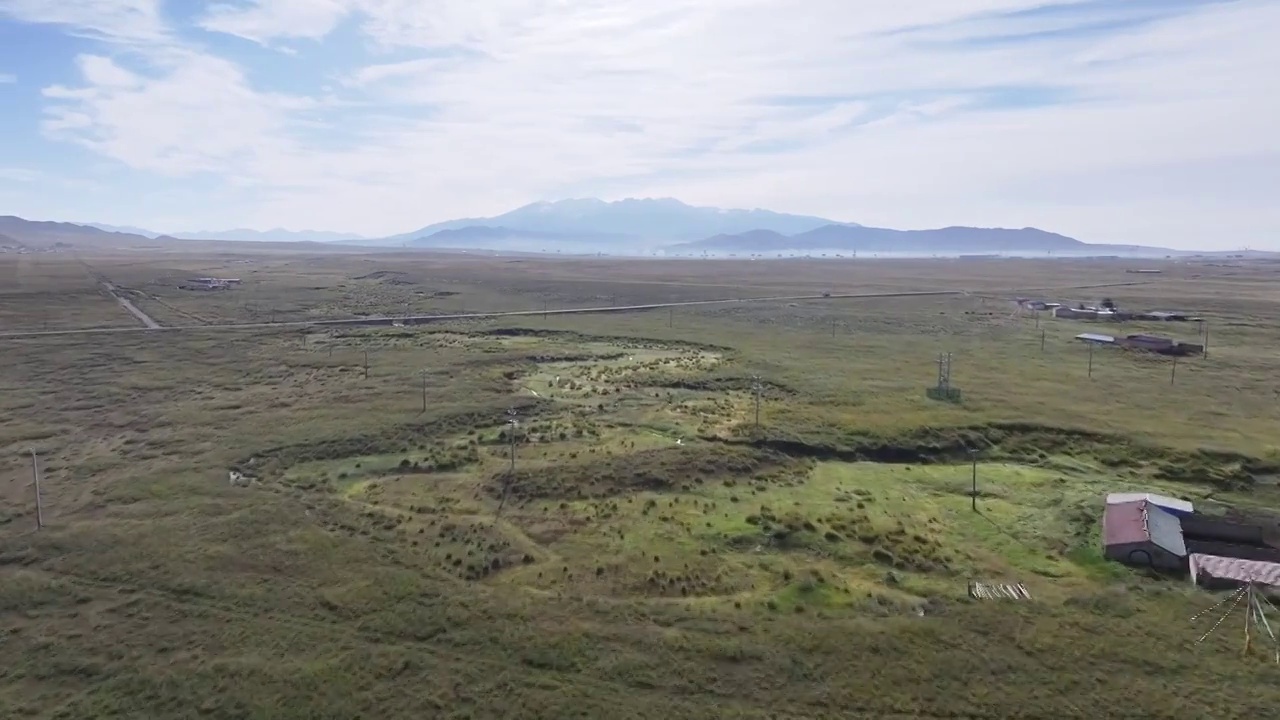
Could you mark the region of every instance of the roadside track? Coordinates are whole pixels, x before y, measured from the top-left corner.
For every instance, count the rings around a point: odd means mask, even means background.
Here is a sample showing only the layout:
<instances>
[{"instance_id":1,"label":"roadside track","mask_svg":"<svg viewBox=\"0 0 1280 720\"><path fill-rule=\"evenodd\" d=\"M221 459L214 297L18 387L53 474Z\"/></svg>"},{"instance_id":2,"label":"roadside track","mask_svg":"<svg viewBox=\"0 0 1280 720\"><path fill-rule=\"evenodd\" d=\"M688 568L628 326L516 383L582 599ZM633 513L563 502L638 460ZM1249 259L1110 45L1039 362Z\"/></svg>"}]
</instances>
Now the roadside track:
<instances>
[{"instance_id":1,"label":"roadside track","mask_svg":"<svg viewBox=\"0 0 1280 720\"><path fill-rule=\"evenodd\" d=\"M139 332L180 332L184 333L339 326L384 326L401 325L408 326L450 321L512 317L639 312L657 309L742 303L909 297L954 296L966 294L959 290L941 291L911 291L882 293L776 296L749 298L673 302L617 306L605 306L542 310L530 310L411 316L246 323L181 326L160 326L126 300L116 296L121 303L147 325L146 327L106 327L57 330L8 332L0 333L0 339Z\"/></svg>"},{"instance_id":2,"label":"roadside track","mask_svg":"<svg viewBox=\"0 0 1280 720\"><path fill-rule=\"evenodd\" d=\"M131 303L115 293L114 286L103 278L97 278L122 305L144 323L145 327L107 327L33 331L0 332L0 339L10 339L73 335L138 332L182 332L186 333L343 326L409 326L452 321L513 317L640 312L658 309L743 303L826 300L981 295L1009 295L1018 293L1094 289L1152 284L1150 281L1125 282L1059 287L985 290L978 293L964 290L916 291L779 296L656 303L615 306L604 306L543 310L504 311L434 315L269 322L265 323L235 323L180 326L161 326Z\"/></svg>"},{"instance_id":3,"label":"roadside track","mask_svg":"<svg viewBox=\"0 0 1280 720\"><path fill-rule=\"evenodd\" d=\"M101 283L106 291L119 302L122 307L129 312L141 322L145 329L161 329L161 325L127 299L118 293L114 285L108 281L102 279Z\"/></svg>"}]
</instances>

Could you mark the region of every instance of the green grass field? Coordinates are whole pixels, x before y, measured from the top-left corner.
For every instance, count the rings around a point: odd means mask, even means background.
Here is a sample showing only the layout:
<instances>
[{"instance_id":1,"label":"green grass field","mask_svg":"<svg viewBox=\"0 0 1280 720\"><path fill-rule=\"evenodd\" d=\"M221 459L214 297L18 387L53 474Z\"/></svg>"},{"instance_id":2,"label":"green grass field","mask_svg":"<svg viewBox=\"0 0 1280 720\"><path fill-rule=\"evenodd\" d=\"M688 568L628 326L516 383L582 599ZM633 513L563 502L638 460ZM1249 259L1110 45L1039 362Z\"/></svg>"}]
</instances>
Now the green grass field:
<instances>
[{"instance_id":1,"label":"green grass field","mask_svg":"<svg viewBox=\"0 0 1280 720\"><path fill-rule=\"evenodd\" d=\"M1280 703L1276 666L1262 650L1244 658L1238 622L1195 644L1214 619L1189 621L1223 596L1103 561L1097 529L1106 492L1145 489L1191 499L1208 511L1268 514L1280 505L1276 383L1280 362L1280 268L1165 263L1163 276L1135 278L1110 261L638 261L410 256L173 255L150 260L108 256L84 259L171 331L0 339L0 652L0 718L780 717L952 718L1263 717ZM1 331L137 325L75 261L46 254L36 269L5 266ZM1124 307L1184 309L1207 318L1209 355L1179 360L1099 348L1091 371L1077 332L1159 332L1197 341L1198 323L1107 326L1019 314L1012 297L1040 295L1071 302L1112 298ZM199 329L224 323L572 307L802 294L962 289L959 296L733 303L624 314L477 319L406 328ZM928 400L938 353L950 351L961 404ZM971 582L1022 582L1032 601L970 600ZM178 290L181 278L205 274L244 277L245 286L222 294ZM45 528L36 533L29 450L41 456ZM978 513L971 508L972 452L977 452Z\"/></svg>"}]
</instances>

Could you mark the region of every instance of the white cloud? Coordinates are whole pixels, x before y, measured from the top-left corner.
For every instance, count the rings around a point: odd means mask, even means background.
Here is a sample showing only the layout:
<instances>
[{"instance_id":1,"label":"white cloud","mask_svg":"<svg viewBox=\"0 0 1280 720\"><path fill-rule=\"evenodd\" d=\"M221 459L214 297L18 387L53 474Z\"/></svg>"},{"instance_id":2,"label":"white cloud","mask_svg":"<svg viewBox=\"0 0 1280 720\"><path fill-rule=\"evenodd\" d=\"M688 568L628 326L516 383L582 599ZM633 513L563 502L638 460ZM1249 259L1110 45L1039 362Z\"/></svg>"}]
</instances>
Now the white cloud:
<instances>
[{"instance_id":1,"label":"white cloud","mask_svg":"<svg viewBox=\"0 0 1280 720\"><path fill-rule=\"evenodd\" d=\"M43 178L43 174L26 168L0 166L0 181L5 181L17 183L32 183Z\"/></svg>"},{"instance_id":2,"label":"white cloud","mask_svg":"<svg viewBox=\"0 0 1280 720\"><path fill-rule=\"evenodd\" d=\"M160 76L131 72L105 56L81 56L78 60L85 85L79 88L49 87L43 92L52 102L43 128L54 138L69 140L140 169L176 177L202 171L233 177L250 172L260 159L278 152L280 144L289 144L287 112L313 106L312 101L254 92L236 64L213 56L168 49Z\"/></svg>"},{"instance_id":3,"label":"white cloud","mask_svg":"<svg viewBox=\"0 0 1280 720\"><path fill-rule=\"evenodd\" d=\"M1168 18L1109 32L1102 25L1155 18L1157 7L1078 2L1075 10L1002 17L998 13L1043 7L1043 0L809 0L709 0L694 4L665 0L438 0L266 0L216 4L198 21L202 28L262 43L296 39L331 42L339 25L351 22L374 48L397 51L397 58L343 70L340 102L267 93L254 87L243 67L195 47L157 43L142 64L95 56L81 58L79 86L51 88L47 131L134 167L170 176L209 173L257 190L248 223L391 233L449 217L500 212L515 204L559 194L658 195L723 206L763 206L902 228L952 224L1037 225L1095 240L1202 244L1201 228L1220 225L1260 239L1280 232L1280 213L1243 189L1274 179L1280 163L1278 79L1266 69L1280 66L1280 48L1264 29L1280 26L1280 4L1257 0L1192 7L1170 0ZM171 36L149 2L0 0L0 11L116 39ZM1020 94L1062 99L1058 104L1017 105ZM1062 33L1081 24L1097 26L1092 33ZM1013 39L1026 32L1043 34L1033 42Z\"/></svg>"},{"instance_id":4,"label":"white cloud","mask_svg":"<svg viewBox=\"0 0 1280 720\"><path fill-rule=\"evenodd\" d=\"M116 42L149 42L164 38L165 33L159 10L159 0L0 0L0 16L6 15L31 23L44 23L65 26L71 33Z\"/></svg>"},{"instance_id":5,"label":"white cloud","mask_svg":"<svg viewBox=\"0 0 1280 720\"><path fill-rule=\"evenodd\" d=\"M199 24L206 30L234 35L263 44L273 39L290 38L319 39L330 33L341 18L349 11L351 3L346 0L273 0L269 2L245 4L217 3L211 6Z\"/></svg>"},{"instance_id":6,"label":"white cloud","mask_svg":"<svg viewBox=\"0 0 1280 720\"><path fill-rule=\"evenodd\" d=\"M0 84L7 84L16 83L17 80L17 76L11 73L0 73Z\"/></svg>"}]
</instances>

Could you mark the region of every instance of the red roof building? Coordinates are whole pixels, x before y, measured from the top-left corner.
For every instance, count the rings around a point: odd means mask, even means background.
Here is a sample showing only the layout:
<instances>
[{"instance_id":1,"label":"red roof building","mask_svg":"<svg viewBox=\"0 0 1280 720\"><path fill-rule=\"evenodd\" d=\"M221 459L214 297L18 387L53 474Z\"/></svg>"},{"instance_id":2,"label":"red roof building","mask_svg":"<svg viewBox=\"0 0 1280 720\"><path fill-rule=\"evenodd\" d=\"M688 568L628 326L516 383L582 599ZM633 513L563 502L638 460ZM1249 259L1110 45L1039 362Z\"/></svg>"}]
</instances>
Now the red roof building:
<instances>
[{"instance_id":1,"label":"red roof building","mask_svg":"<svg viewBox=\"0 0 1280 720\"><path fill-rule=\"evenodd\" d=\"M1103 534L1104 554L1107 558L1130 565L1172 570L1179 570L1185 567L1187 553L1178 517L1146 500L1139 500L1131 502L1107 503L1103 518Z\"/></svg>"}]
</instances>

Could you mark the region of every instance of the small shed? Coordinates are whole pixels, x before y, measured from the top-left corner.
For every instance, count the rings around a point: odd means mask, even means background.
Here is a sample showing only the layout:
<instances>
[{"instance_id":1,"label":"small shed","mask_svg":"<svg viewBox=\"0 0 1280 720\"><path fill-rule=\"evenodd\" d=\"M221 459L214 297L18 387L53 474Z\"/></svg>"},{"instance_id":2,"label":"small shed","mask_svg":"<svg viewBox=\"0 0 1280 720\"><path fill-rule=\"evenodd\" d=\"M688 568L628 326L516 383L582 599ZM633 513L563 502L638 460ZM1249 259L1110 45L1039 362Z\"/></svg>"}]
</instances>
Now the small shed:
<instances>
[{"instance_id":1,"label":"small shed","mask_svg":"<svg viewBox=\"0 0 1280 720\"><path fill-rule=\"evenodd\" d=\"M1097 309L1079 308L1073 308L1065 306L1060 306L1053 309L1053 313L1054 317L1064 319L1095 319L1099 316Z\"/></svg>"},{"instance_id":2,"label":"small shed","mask_svg":"<svg viewBox=\"0 0 1280 720\"><path fill-rule=\"evenodd\" d=\"M1147 334L1132 334L1123 339L1123 343L1130 347L1154 351L1165 351L1172 348L1176 341L1171 338Z\"/></svg>"},{"instance_id":3,"label":"small shed","mask_svg":"<svg viewBox=\"0 0 1280 720\"><path fill-rule=\"evenodd\" d=\"M1091 333L1081 333L1074 338L1083 342L1095 344L1115 344L1116 338L1110 335Z\"/></svg>"},{"instance_id":4,"label":"small shed","mask_svg":"<svg viewBox=\"0 0 1280 720\"><path fill-rule=\"evenodd\" d=\"M1185 313L1170 311L1152 311L1143 314L1143 319L1170 322L1178 321L1179 322L1184 322L1189 320L1189 316Z\"/></svg>"},{"instance_id":5,"label":"small shed","mask_svg":"<svg viewBox=\"0 0 1280 720\"><path fill-rule=\"evenodd\" d=\"M1029 300L1025 302L1025 307L1031 310L1038 311L1051 311L1061 306L1060 303L1046 301L1044 300Z\"/></svg>"},{"instance_id":6,"label":"small shed","mask_svg":"<svg viewBox=\"0 0 1280 720\"><path fill-rule=\"evenodd\" d=\"M1180 518L1191 517L1194 513L1194 507L1191 502L1157 494L1141 492L1125 492L1121 493L1111 493L1107 495L1106 500L1107 505L1146 501Z\"/></svg>"},{"instance_id":7,"label":"small shed","mask_svg":"<svg viewBox=\"0 0 1280 720\"><path fill-rule=\"evenodd\" d=\"M1187 559L1192 583L1213 587L1236 585L1250 583L1280 588L1280 564L1200 554L1193 554Z\"/></svg>"},{"instance_id":8,"label":"small shed","mask_svg":"<svg viewBox=\"0 0 1280 720\"><path fill-rule=\"evenodd\" d=\"M1184 568L1187 554L1178 517L1145 500L1123 503L1108 503L1105 508L1103 520L1104 555L1109 559L1133 566L1170 570L1180 570Z\"/></svg>"}]
</instances>

